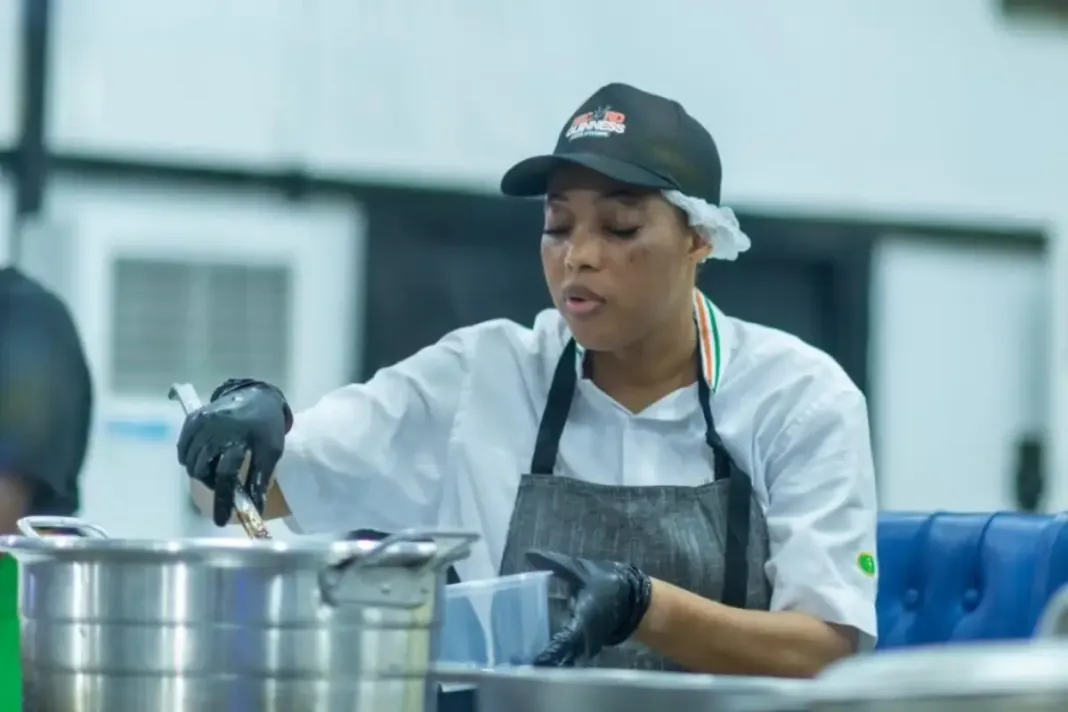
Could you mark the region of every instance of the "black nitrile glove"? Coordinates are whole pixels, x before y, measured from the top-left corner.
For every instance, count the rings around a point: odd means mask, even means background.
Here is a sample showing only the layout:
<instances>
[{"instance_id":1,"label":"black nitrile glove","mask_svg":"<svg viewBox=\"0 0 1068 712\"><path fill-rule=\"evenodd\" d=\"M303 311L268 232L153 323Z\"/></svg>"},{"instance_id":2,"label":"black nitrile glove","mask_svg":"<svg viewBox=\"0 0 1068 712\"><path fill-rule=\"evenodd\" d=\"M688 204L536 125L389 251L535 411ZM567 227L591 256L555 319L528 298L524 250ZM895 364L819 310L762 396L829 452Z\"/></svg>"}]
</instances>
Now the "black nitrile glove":
<instances>
[{"instance_id":1,"label":"black nitrile glove","mask_svg":"<svg viewBox=\"0 0 1068 712\"><path fill-rule=\"evenodd\" d=\"M252 452L245 488L250 499L261 514L275 467L283 452L285 435L292 422L292 414L280 390L268 384L246 379L233 379L227 381L212 393L211 402L188 416L182 428L177 445L178 461L191 477L207 485L214 493L213 520L217 526L225 526L233 514L235 490L240 486L239 471L246 452Z\"/></svg>"},{"instance_id":2,"label":"black nitrile glove","mask_svg":"<svg viewBox=\"0 0 1068 712\"><path fill-rule=\"evenodd\" d=\"M634 633L649 607L652 593L652 580L634 566L611 562L595 562L546 551L528 551L526 560L537 569L550 571L570 584L575 592L572 617L534 661L535 666L572 666L578 659L595 657L604 647L617 645L625 641Z\"/></svg>"}]
</instances>

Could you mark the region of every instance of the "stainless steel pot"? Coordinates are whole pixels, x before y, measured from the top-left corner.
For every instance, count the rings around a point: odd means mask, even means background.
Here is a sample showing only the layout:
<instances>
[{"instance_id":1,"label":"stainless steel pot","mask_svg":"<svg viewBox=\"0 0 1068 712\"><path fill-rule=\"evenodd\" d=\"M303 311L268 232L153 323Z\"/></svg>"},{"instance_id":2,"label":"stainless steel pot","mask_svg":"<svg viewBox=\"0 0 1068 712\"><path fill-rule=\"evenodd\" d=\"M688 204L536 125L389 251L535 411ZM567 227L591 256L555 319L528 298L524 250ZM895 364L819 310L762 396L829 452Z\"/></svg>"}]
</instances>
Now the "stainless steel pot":
<instances>
[{"instance_id":1,"label":"stainless steel pot","mask_svg":"<svg viewBox=\"0 0 1068 712\"><path fill-rule=\"evenodd\" d=\"M471 684L477 689L478 712L596 712L602 710L614 712L799 712L805 711L810 682L767 678L716 676L676 673L584 668L580 669L552 669L523 667L474 670L451 666L437 666L433 677L445 684Z\"/></svg>"},{"instance_id":2,"label":"stainless steel pot","mask_svg":"<svg viewBox=\"0 0 1068 712\"><path fill-rule=\"evenodd\" d=\"M302 712L421 712L434 706L427 670L435 649L446 567L467 555L476 534L461 532L404 532L381 541L286 542L241 540L140 541L107 539L101 531L77 520L39 520L42 531L59 536L0 538L0 547L19 560L25 710L90 712L240 710L298 710Z\"/></svg>"},{"instance_id":3,"label":"stainless steel pot","mask_svg":"<svg viewBox=\"0 0 1068 712\"><path fill-rule=\"evenodd\" d=\"M1068 584L1056 591L1047 604L1037 626L1036 635L1041 638L1063 638L1068 637Z\"/></svg>"},{"instance_id":4,"label":"stainless steel pot","mask_svg":"<svg viewBox=\"0 0 1068 712\"><path fill-rule=\"evenodd\" d=\"M1068 646L1060 642L1037 641L1032 643L964 644L910 650L890 651L848 659L831 667L820 676L814 689L812 712L1063 712L1068 709Z\"/></svg>"}]
</instances>

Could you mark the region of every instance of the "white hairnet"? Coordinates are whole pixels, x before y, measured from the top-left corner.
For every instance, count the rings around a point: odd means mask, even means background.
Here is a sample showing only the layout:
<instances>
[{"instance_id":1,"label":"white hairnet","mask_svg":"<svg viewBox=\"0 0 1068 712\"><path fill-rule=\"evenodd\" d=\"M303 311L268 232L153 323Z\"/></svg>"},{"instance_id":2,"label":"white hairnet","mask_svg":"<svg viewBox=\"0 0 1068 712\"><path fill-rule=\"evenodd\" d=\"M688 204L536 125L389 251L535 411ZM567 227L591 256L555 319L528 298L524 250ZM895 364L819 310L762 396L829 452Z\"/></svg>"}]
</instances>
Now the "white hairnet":
<instances>
[{"instance_id":1,"label":"white hairnet","mask_svg":"<svg viewBox=\"0 0 1068 712\"><path fill-rule=\"evenodd\" d=\"M749 249L751 245L750 239L740 228L738 219L730 208L715 206L703 200L685 195L678 191L663 191L664 198L687 214L689 225L711 244L712 250L707 259L736 260L739 254Z\"/></svg>"}]
</instances>

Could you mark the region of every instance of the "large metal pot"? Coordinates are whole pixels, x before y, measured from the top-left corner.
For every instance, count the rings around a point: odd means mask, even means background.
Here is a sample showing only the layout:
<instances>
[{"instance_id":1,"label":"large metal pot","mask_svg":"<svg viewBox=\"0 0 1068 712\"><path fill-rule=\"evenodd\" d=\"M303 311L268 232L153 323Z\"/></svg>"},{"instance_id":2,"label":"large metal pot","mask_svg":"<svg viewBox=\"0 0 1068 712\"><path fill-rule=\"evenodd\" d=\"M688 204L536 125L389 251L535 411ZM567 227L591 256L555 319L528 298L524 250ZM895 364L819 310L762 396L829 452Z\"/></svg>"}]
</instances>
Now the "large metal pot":
<instances>
[{"instance_id":1,"label":"large metal pot","mask_svg":"<svg viewBox=\"0 0 1068 712\"><path fill-rule=\"evenodd\" d=\"M267 541L231 540L136 541L103 538L103 533L77 520L48 521L38 527L61 537L0 537L0 546L19 560L25 711L88 712L242 710L291 710L303 712L420 712L433 707L433 689L426 676L435 648L446 567L467 555L475 534L456 532L404 532L381 541Z\"/></svg>"},{"instance_id":2,"label":"large metal pot","mask_svg":"<svg viewBox=\"0 0 1068 712\"><path fill-rule=\"evenodd\" d=\"M435 678L446 684L470 684L476 688L477 708L479 712L596 712L602 710L614 712L800 712L805 711L810 682L767 678L716 676L679 673L596 669L499 668L491 670L467 670L451 666L439 666L434 673Z\"/></svg>"},{"instance_id":3,"label":"large metal pot","mask_svg":"<svg viewBox=\"0 0 1068 712\"><path fill-rule=\"evenodd\" d=\"M1043 611L1036 630L1036 635L1041 638L1063 638L1068 637L1068 584L1058 589L1050 599Z\"/></svg>"},{"instance_id":4,"label":"large metal pot","mask_svg":"<svg viewBox=\"0 0 1068 712\"><path fill-rule=\"evenodd\" d=\"M829 668L818 680L814 690L812 712L1063 712L1068 709L1068 644L1041 641L1032 643L960 644L912 650L890 651L848 659Z\"/></svg>"}]
</instances>

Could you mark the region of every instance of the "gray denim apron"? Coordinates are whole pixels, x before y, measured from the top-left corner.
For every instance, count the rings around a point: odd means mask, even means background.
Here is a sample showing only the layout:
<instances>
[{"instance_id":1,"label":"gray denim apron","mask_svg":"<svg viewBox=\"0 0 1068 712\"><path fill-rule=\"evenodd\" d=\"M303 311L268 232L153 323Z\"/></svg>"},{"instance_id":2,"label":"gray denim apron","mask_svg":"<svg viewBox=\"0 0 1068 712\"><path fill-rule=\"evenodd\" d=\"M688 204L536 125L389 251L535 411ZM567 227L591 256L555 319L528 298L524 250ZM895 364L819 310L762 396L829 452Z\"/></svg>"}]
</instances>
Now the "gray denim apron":
<instances>
[{"instance_id":1,"label":"gray denim apron","mask_svg":"<svg viewBox=\"0 0 1068 712\"><path fill-rule=\"evenodd\" d=\"M501 576L531 570L523 555L531 549L547 550L587 559L626 562L648 574L706 598L739 608L768 610L772 589L764 571L768 555L768 535L763 511L753 499L751 478L736 466L717 433L710 406L711 390L698 357L698 395L706 426L706 441L714 462L714 480L701 486L614 486L591 483L554 474L559 444L577 385L577 347L573 338L566 346L556 368L537 436L530 472L521 477L500 569ZM607 648L591 660L578 662L583 666L654 670L682 670L678 665L632 639L614 648ZM563 582L554 577L551 609L554 632L568 617L569 596Z\"/></svg>"}]
</instances>

